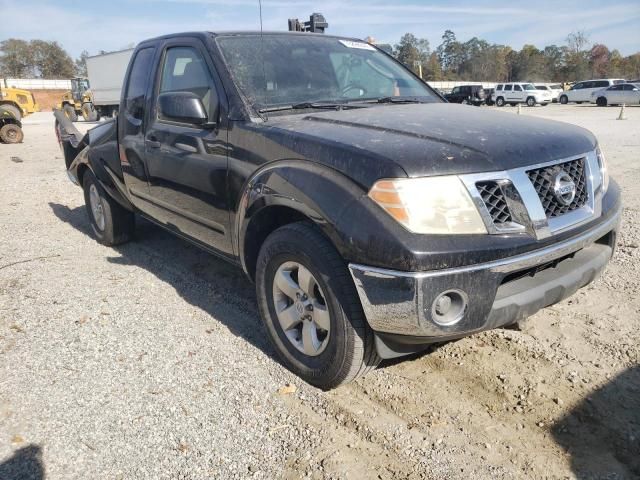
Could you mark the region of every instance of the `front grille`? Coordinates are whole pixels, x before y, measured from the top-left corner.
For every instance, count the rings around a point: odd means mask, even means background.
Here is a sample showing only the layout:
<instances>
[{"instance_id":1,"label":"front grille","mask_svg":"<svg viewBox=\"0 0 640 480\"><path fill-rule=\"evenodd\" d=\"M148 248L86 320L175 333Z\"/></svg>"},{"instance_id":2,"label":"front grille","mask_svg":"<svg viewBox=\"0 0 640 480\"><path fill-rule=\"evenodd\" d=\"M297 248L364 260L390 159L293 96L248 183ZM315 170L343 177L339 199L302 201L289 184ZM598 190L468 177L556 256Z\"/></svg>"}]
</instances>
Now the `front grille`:
<instances>
[{"instance_id":1,"label":"front grille","mask_svg":"<svg viewBox=\"0 0 640 480\"><path fill-rule=\"evenodd\" d=\"M526 172L536 191L543 206L547 218L552 218L580 208L585 205L588 198L585 171L585 159L581 158L560 164L540 168L532 170ZM568 205L561 203L555 195L553 182L555 177L562 169L570 176L574 183L576 188L575 196L572 202Z\"/></svg>"},{"instance_id":2,"label":"front grille","mask_svg":"<svg viewBox=\"0 0 640 480\"><path fill-rule=\"evenodd\" d=\"M506 202L504 193L500 185L494 181L487 181L483 182L477 182L476 186L494 223L498 225L512 222L512 217L510 211Z\"/></svg>"}]
</instances>

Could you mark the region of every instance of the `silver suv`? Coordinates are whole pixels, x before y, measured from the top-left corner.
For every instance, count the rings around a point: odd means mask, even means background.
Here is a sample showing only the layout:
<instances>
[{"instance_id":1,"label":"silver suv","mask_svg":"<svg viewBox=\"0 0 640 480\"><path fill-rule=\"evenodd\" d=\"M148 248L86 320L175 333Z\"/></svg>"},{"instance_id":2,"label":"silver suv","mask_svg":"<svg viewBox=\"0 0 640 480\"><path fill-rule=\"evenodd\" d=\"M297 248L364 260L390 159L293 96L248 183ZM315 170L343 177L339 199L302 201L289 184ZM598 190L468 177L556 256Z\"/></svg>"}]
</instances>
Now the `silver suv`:
<instances>
[{"instance_id":1,"label":"silver suv","mask_svg":"<svg viewBox=\"0 0 640 480\"><path fill-rule=\"evenodd\" d=\"M545 106L552 102L553 97L550 91L536 89L534 85L530 83L506 83L502 84L498 84L491 98L499 108L507 104L514 106L519 103L524 103L532 107L538 104Z\"/></svg>"}]
</instances>

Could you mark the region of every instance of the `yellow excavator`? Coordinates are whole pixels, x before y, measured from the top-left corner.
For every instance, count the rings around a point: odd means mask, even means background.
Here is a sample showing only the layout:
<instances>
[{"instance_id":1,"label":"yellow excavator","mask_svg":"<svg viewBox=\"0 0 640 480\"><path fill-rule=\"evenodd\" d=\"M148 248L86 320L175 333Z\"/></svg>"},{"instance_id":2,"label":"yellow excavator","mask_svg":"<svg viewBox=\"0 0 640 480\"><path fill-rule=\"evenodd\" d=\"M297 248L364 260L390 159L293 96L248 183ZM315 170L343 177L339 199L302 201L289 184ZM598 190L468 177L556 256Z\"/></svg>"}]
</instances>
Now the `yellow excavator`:
<instances>
[{"instance_id":1,"label":"yellow excavator","mask_svg":"<svg viewBox=\"0 0 640 480\"><path fill-rule=\"evenodd\" d=\"M39 107L33 95L30 91L7 86L5 81L0 86L0 141L7 143L20 143L23 138L22 126L21 122L22 118L32 113L39 111Z\"/></svg>"},{"instance_id":2,"label":"yellow excavator","mask_svg":"<svg viewBox=\"0 0 640 480\"><path fill-rule=\"evenodd\" d=\"M0 112L7 112L13 117L19 120L33 112L39 111L39 107L33 95L30 91L7 86L7 85L0 85Z\"/></svg>"},{"instance_id":3,"label":"yellow excavator","mask_svg":"<svg viewBox=\"0 0 640 480\"><path fill-rule=\"evenodd\" d=\"M99 118L98 113L94 106L92 94L89 83L89 79L78 77L71 79L71 90L66 92L61 98L60 108L69 119L74 122L76 121L81 114L85 121L95 121Z\"/></svg>"}]
</instances>

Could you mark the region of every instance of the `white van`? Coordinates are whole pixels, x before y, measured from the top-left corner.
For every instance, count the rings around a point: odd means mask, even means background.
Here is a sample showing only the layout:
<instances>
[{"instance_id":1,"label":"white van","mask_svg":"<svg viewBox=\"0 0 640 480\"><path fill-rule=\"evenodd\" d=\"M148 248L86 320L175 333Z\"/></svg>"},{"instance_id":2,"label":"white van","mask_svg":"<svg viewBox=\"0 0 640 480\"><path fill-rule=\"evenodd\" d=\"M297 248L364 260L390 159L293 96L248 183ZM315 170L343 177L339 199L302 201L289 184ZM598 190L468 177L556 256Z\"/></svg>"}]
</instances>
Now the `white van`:
<instances>
[{"instance_id":1,"label":"white van","mask_svg":"<svg viewBox=\"0 0 640 480\"><path fill-rule=\"evenodd\" d=\"M558 99L561 104L566 104L570 102L575 102L579 104L583 102L591 102L591 93L613 85L625 83L625 80L621 79L597 79L593 80L579 82L573 85L570 90L563 92Z\"/></svg>"},{"instance_id":2,"label":"white van","mask_svg":"<svg viewBox=\"0 0 640 480\"><path fill-rule=\"evenodd\" d=\"M552 102L552 96L550 91L544 90L538 90L533 84L525 82L519 83L510 83L498 84L492 95L492 99L499 108L507 104L514 106L519 103L525 103L529 106L535 106L536 104L547 105Z\"/></svg>"}]
</instances>

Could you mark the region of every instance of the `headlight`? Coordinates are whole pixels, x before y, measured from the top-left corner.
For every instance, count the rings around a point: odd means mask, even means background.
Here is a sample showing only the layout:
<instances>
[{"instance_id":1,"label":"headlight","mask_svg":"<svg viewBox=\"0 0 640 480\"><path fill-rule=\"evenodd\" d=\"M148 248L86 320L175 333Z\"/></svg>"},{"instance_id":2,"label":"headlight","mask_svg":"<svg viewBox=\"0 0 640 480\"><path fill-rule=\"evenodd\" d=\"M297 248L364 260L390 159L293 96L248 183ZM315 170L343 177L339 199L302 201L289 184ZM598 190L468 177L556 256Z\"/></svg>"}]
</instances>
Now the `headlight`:
<instances>
[{"instance_id":1,"label":"headlight","mask_svg":"<svg viewBox=\"0 0 640 480\"><path fill-rule=\"evenodd\" d=\"M596 149L596 154L602 182L602 192L603 194L607 191L609 183L609 175L607 169L606 159L599 145Z\"/></svg>"},{"instance_id":2,"label":"headlight","mask_svg":"<svg viewBox=\"0 0 640 480\"><path fill-rule=\"evenodd\" d=\"M408 230L415 233L424 234L486 234L487 230L477 209L466 188L457 176L441 176L410 179L391 179L381 180L375 183L369 192L369 197Z\"/></svg>"}]
</instances>

